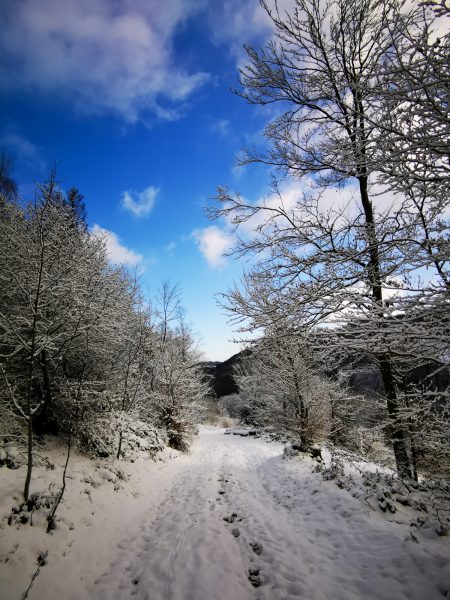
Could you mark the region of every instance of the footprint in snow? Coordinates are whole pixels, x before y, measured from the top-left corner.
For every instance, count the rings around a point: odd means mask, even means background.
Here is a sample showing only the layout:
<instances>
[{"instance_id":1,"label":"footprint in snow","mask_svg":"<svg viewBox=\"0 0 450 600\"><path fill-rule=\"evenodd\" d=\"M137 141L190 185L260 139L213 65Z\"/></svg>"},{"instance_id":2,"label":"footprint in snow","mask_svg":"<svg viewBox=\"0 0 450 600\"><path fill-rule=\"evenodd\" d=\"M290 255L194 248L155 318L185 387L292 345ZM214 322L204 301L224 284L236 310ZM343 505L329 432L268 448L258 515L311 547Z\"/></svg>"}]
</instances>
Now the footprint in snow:
<instances>
[{"instance_id":1,"label":"footprint in snow","mask_svg":"<svg viewBox=\"0 0 450 600\"><path fill-rule=\"evenodd\" d=\"M266 583L265 579L262 574L261 574L259 569L255 568L257 569L249 569L248 572L248 578L253 587L259 587L265 584Z\"/></svg>"},{"instance_id":2,"label":"footprint in snow","mask_svg":"<svg viewBox=\"0 0 450 600\"><path fill-rule=\"evenodd\" d=\"M237 513L233 513L229 516L223 517L223 520L226 522L231 524L237 521L241 521L242 520Z\"/></svg>"},{"instance_id":3,"label":"footprint in snow","mask_svg":"<svg viewBox=\"0 0 450 600\"><path fill-rule=\"evenodd\" d=\"M262 552L262 544L261 544L257 542L250 542L249 544L254 553L259 556Z\"/></svg>"}]
</instances>

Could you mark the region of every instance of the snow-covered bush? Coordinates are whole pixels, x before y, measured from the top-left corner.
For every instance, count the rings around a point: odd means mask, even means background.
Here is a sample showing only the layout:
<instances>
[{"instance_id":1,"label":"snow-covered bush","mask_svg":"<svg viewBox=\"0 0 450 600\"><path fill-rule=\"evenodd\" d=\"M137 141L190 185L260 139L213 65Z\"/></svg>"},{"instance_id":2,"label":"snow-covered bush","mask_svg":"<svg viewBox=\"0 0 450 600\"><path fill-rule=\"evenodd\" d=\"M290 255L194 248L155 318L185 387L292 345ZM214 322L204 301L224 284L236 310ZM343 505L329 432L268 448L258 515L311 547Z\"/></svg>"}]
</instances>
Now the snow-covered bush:
<instances>
[{"instance_id":1,"label":"snow-covered bush","mask_svg":"<svg viewBox=\"0 0 450 600\"><path fill-rule=\"evenodd\" d=\"M102 413L96 412L75 428L75 435L81 447L90 454L103 458L116 456L119 442L119 431L122 435L122 440L120 456L126 459L132 459L139 455L147 455L154 456L163 449L167 441L167 433L159 430L142 421L135 415L125 413L121 411L110 411Z\"/></svg>"},{"instance_id":2,"label":"snow-covered bush","mask_svg":"<svg viewBox=\"0 0 450 600\"><path fill-rule=\"evenodd\" d=\"M252 402L246 401L243 395L239 394L230 394L220 398L218 402L218 406L222 413L224 415L233 419L237 419L243 423L248 423L248 422L252 415Z\"/></svg>"}]
</instances>

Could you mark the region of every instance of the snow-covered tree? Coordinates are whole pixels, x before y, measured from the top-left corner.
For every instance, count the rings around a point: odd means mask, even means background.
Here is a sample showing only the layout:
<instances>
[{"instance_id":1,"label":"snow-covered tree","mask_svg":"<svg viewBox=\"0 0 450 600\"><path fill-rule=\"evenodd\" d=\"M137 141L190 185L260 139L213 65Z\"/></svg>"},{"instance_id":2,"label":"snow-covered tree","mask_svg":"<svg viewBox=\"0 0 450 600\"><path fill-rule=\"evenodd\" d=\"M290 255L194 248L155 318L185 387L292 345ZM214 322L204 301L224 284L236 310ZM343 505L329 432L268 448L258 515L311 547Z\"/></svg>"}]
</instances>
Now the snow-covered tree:
<instances>
[{"instance_id":1,"label":"snow-covered tree","mask_svg":"<svg viewBox=\"0 0 450 600\"><path fill-rule=\"evenodd\" d=\"M201 403L209 391L209 385L205 383L203 373L198 363L200 358L194 342L192 334L184 319L184 311L180 311L179 294L176 288L165 282L161 288L156 303L158 307L156 329L158 333L156 349L154 356L155 382L152 397L152 402L158 422L167 432L169 445L177 449L188 450L195 432L201 410ZM170 325L175 319L178 321L175 327Z\"/></svg>"},{"instance_id":2,"label":"snow-covered tree","mask_svg":"<svg viewBox=\"0 0 450 600\"><path fill-rule=\"evenodd\" d=\"M340 426L335 418L337 414L336 406L346 400L348 393L322 372L320 362L314 354L312 341L306 336L278 328L276 332L264 336L252 346L251 353L237 369L236 378L239 389L239 402L242 421L257 425L268 426L278 431L291 434L300 441L305 449L336 434Z\"/></svg>"},{"instance_id":3,"label":"snow-covered tree","mask_svg":"<svg viewBox=\"0 0 450 600\"><path fill-rule=\"evenodd\" d=\"M275 36L261 51L247 47L249 64L240 70L242 88L238 93L251 103L264 105L278 103L283 111L264 129L268 144L266 152L251 148L242 155L241 164L260 163L275 166L282 175L300 182L296 199L286 195L282 184L275 181L271 196L254 205L226 188L218 188L219 207L211 211L213 217L224 217L243 230L234 253L239 255L254 253L259 259L244 277L242 284L225 295L224 306L246 328L269 328L285 320L293 328L322 325L343 326L354 317L362 327L360 339L368 332L365 348L375 359L382 377L391 439L399 474L413 476L405 427L399 416L399 387L395 377L389 332L389 311L386 306L400 285L412 294L422 289L418 269L438 264L442 272L446 245L434 243L435 231L443 239L442 204L419 204L406 195L393 200L382 195L376 179L392 156L378 152L386 106L380 98L381 79L395 44L400 45L417 26L417 8L409 9L395 0L354 2L350 0L295 0L292 10L284 11L276 4L262 3L275 28ZM351 347L355 338L342 337ZM247 235L253 224L254 235Z\"/></svg>"},{"instance_id":4,"label":"snow-covered tree","mask_svg":"<svg viewBox=\"0 0 450 600\"><path fill-rule=\"evenodd\" d=\"M448 182L450 175L449 155L450 137L450 117L448 107L448 99L450 75L450 37L448 26L449 8L433 2L421 2L414 11L414 22L402 29L401 36L397 36L396 23L387 24L392 43L379 72L378 80L379 102L382 108L382 117L377 122L379 133L378 153L381 179L395 190L416 197L443 201L448 195Z\"/></svg>"},{"instance_id":5,"label":"snow-covered tree","mask_svg":"<svg viewBox=\"0 0 450 600\"><path fill-rule=\"evenodd\" d=\"M52 177L48 184L39 187L38 200L23 209L12 200L5 202L0 226L0 277L1 283L0 346L3 374L3 396L11 403L18 418L27 422L28 471L23 495L28 498L33 458L33 429L37 419L41 419L53 403L54 379L63 368L69 351L86 331L85 316L92 300L96 282L92 280L89 265L100 249L94 240L87 240L76 226L68 208L61 204L55 181Z\"/></svg>"}]
</instances>

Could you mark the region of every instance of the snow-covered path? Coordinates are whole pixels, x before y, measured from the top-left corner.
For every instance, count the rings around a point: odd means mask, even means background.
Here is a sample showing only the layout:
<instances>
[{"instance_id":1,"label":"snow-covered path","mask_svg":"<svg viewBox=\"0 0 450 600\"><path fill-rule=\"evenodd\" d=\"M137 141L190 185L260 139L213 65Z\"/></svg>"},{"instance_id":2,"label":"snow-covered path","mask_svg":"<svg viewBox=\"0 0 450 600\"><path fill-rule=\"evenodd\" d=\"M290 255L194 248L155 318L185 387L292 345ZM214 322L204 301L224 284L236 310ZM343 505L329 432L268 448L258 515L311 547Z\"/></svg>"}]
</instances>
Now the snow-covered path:
<instances>
[{"instance_id":1,"label":"snow-covered path","mask_svg":"<svg viewBox=\"0 0 450 600\"><path fill-rule=\"evenodd\" d=\"M179 471L157 506L149 506L146 514L138 517L143 527L119 545L116 558L89 590L89 597L102 599L191 600L304 599L308 600L395 599L423 599L442 598L446 588L445 573L449 566L449 557L442 554L442 545L417 544L412 541L404 524L389 522L381 515L366 510L364 504L330 482L324 482L305 465L281 459L281 446L249 438L223 435L223 430L203 427L191 455L179 461Z\"/></svg>"},{"instance_id":2,"label":"snow-covered path","mask_svg":"<svg viewBox=\"0 0 450 600\"><path fill-rule=\"evenodd\" d=\"M29 600L395 600L431 600L450 596L450 537L437 537L433 530L410 529L411 508L400 506L396 514L383 514L313 471L309 460L282 460L282 445L224 434L224 429L202 427L190 453L165 461L139 460L135 464L119 461L93 461L74 455L56 530L49 536L36 514L33 526L8 527L6 520L11 508L11 497L19 498L21 482L17 471L3 470L4 517L0 524L0 600L17 600L28 586L39 554L48 549L48 559L30 589ZM63 447L54 457L55 471L36 467L33 482L34 490L46 490L58 484L65 455Z\"/></svg>"}]
</instances>

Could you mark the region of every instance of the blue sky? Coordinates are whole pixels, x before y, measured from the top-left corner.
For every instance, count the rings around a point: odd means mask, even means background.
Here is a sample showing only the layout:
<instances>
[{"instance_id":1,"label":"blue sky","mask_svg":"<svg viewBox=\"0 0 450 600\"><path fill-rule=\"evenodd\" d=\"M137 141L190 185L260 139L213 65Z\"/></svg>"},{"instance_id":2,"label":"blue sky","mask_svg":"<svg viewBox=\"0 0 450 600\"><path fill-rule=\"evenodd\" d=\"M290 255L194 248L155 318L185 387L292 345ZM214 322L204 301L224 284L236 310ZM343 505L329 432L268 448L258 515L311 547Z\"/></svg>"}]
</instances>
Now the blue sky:
<instances>
[{"instance_id":1,"label":"blue sky","mask_svg":"<svg viewBox=\"0 0 450 600\"><path fill-rule=\"evenodd\" d=\"M260 45L270 34L268 21L257 0L42 0L2 1L0 15L3 25L0 41L0 144L8 146L16 157L15 176L25 199L32 197L34 182L44 179L55 163L62 188L78 187L86 200L89 226L104 232L109 241L112 259L135 265L141 270L144 288L152 294L165 278L179 284L188 319L200 337L205 358L222 361L240 348L229 341L234 336L214 298L215 294L225 291L242 273L243 262L221 257L231 240L231 233L224 223L210 223L202 211L218 185L227 184L252 199L262 195L267 187L268 173L261 167L235 169L235 155L246 144L260 141L268 115L230 93L229 88L237 85L237 67L244 59L242 43Z\"/></svg>"}]
</instances>

